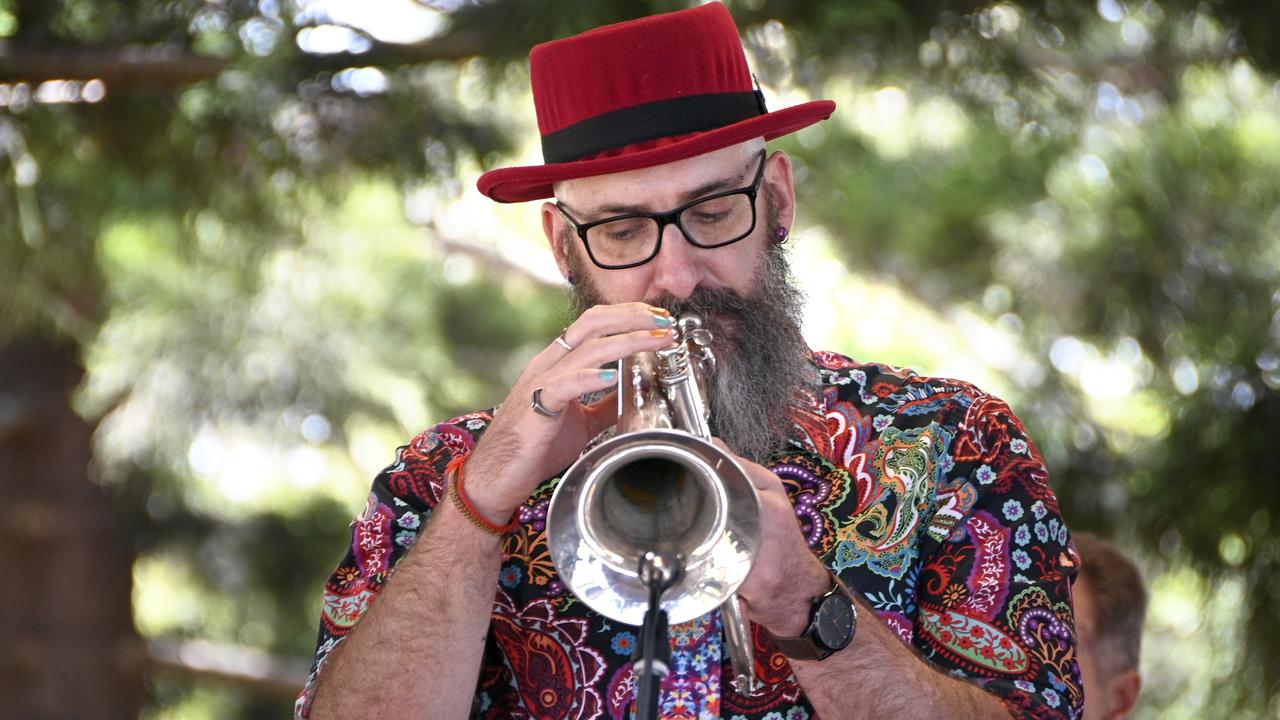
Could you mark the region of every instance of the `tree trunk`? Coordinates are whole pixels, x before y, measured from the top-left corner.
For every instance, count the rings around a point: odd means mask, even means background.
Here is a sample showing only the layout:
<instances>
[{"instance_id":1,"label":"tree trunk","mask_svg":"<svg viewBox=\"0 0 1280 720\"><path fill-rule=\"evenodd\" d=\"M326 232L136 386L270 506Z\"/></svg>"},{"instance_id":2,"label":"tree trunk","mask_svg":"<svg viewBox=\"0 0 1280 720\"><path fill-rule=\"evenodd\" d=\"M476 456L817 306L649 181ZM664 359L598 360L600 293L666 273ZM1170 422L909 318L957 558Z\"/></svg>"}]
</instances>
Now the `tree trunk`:
<instances>
[{"instance_id":1,"label":"tree trunk","mask_svg":"<svg viewBox=\"0 0 1280 720\"><path fill-rule=\"evenodd\" d=\"M89 477L93 426L71 410L70 398L83 375L74 346L56 346L37 338L0 346L0 609L0 695L4 716L34 720L73 718L137 719L142 703L143 650L132 623L131 598L133 553L117 527L110 499Z\"/></svg>"}]
</instances>

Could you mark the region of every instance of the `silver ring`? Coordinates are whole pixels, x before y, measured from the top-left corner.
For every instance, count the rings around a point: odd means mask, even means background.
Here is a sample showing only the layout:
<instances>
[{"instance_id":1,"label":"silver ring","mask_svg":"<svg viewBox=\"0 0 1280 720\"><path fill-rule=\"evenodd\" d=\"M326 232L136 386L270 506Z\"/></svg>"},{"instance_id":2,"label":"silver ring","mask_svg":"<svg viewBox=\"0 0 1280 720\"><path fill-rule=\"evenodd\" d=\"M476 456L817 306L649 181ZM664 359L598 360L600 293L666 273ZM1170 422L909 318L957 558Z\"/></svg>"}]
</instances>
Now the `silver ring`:
<instances>
[{"instance_id":1,"label":"silver ring","mask_svg":"<svg viewBox=\"0 0 1280 720\"><path fill-rule=\"evenodd\" d=\"M540 387L534 390L532 396L532 409L539 414L550 418L558 417L563 411L553 411L549 409L541 403L541 393L544 388Z\"/></svg>"},{"instance_id":2,"label":"silver ring","mask_svg":"<svg viewBox=\"0 0 1280 720\"><path fill-rule=\"evenodd\" d=\"M565 337L566 328L555 338L555 342L561 346L568 351L573 351L574 347L568 343Z\"/></svg>"}]
</instances>

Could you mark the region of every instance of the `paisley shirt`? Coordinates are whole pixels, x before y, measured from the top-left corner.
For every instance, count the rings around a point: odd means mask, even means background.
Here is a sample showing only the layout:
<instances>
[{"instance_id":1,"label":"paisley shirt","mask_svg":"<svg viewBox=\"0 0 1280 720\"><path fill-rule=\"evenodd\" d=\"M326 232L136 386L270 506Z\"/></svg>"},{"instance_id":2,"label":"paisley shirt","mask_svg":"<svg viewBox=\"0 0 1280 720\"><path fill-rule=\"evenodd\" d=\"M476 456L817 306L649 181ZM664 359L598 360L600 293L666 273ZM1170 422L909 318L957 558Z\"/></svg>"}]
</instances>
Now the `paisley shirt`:
<instances>
[{"instance_id":1,"label":"paisley shirt","mask_svg":"<svg viewBox=\"0 0 1280 720\"><path fill-rule=\"evenodd\" d=\"M1083 704L1069 591L1078 563L1039 454L1006 403L963 382L925 377L885 365L859 364L835 353L815 352L820 388L809 408L797 414L788 449L766 463L783 480L812 551L849 586L861 592L879 620L941 670L976 683L1000 698L1015 718L1079 718ZM518 512L518 528L503 538L502 560L473 714L482 718L631 718L635 684L629 660L638 630L598 616L567 591L549 557L545 524L547 508L558 477L544 482ZM444 495L445 465L473 448L493 416L484 411L449 420L418 435L376 479L363 514L352 524L352 545L325 587L318 651L308 682L296 705L297 717L307 717L318 669L375 598ZM797 720L816 716L785 659L762 629L753 626L757 676L768 684L764 694L745 698L734 691L718 611L671 628L672 668L662 685L662 717ZM883 687L885 694L910 693L911 687Z\"/></svg>"}]
</instances>

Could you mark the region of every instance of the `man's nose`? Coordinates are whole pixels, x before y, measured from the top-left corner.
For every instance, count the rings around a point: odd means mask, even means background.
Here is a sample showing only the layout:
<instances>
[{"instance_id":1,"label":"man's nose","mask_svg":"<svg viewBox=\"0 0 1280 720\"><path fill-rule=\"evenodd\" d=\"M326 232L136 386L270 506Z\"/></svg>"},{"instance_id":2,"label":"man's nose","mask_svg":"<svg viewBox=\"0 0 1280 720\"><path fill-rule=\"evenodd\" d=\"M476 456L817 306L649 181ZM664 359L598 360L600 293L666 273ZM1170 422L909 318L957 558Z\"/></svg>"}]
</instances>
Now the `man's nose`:
<instances>
[{"instance_id":1,"label":"man's nose","mask_svg":"<svg viewBox=\"0 0 1280 720\"><path fill-rule=\"evenodd\" d=\"M653 267L649 297L657 297L667 294L677 299L684 299L689 297L703 279L706 273L700 256L708 251L696 247L689 243L678 226L673 223L663 227L660 250L651 263Z\"/></svg>"}]
</instances>

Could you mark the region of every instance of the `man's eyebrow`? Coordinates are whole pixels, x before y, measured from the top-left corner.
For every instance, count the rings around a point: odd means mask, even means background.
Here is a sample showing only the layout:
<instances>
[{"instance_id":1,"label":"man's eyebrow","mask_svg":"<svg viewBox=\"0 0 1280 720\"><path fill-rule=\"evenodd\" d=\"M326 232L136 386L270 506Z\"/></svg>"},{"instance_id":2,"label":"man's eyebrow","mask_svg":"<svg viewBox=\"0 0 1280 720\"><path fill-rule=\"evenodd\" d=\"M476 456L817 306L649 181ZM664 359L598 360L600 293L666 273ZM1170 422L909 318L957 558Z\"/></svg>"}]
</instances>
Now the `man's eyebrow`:
<instances>
[{"instance_id":1,"label":"man's eyebrow","mask_svg":"<svg viewBox=\"0 0 1280 720\"><path fill-rule=\"evenodd\" d=\"M737 177L710 181L687 191L678 198L677 205L683 205L704 196L718 192L743 188L746 184L746 175L750 168ZM636 214L647 214L655 211L645 206L633 204L606 204L584 214L592 219L585 222L617 215Z\"/></svg>"}]
</instances>

